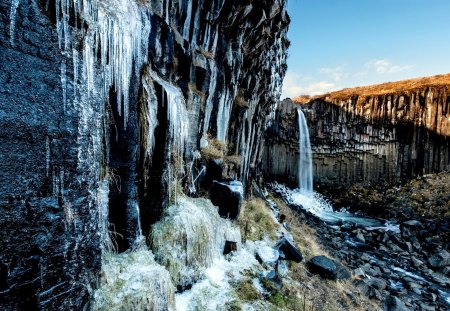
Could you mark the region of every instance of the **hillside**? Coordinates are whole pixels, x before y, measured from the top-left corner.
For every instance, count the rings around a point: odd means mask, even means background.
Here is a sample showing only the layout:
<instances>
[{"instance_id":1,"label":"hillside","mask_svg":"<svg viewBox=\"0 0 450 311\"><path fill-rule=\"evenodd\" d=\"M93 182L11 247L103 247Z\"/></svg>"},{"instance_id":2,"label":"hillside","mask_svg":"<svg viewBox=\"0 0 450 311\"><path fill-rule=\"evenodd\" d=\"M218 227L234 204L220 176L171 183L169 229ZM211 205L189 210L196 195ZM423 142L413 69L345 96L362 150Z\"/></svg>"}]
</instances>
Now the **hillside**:
<instances>
[{"instance_id":1,"label":"hillside","mask_svg":"<svg viewBox=\"0 0 450 311\"><path fill-rule=\"evenodd\" d=\"M448 90L450 90L450 72L449 74L439 75L428 77L423 77L399 81L359 87L349 88L316 96L301 95L292 99L296 103L303 104L318 98L325 99L329 101L334 100L340 100L349 98L353 96L360 96L364 97L384 95L408 93L414 92L419 89L423 89L429 87L444 87Z\"/></svg>"}]
</instances>

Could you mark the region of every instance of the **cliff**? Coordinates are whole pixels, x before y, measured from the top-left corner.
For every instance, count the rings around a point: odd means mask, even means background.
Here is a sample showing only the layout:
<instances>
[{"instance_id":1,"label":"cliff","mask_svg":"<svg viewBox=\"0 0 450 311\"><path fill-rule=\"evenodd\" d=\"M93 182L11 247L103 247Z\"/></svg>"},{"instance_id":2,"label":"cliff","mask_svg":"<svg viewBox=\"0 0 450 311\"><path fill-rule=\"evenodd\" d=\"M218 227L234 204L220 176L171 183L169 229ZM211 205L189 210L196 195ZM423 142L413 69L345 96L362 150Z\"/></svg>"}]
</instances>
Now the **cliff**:
<instances>
[{"instance_id":1,"label":"cliff","mask_svg":"<svg viewBox=\"0 0 450 311\"><path fill-rule=\"evenodd\" d=\"M295 181L298 153L296 146L298 138L295 109L302 108L308 120L314 159L314 174L316 182L334 185L348 185L356 183L374 183L386 181L403 181L419 175L443 171L450 169L450 75L446 75L344 90L316 97L300 97L294 100L298 105L286 101L280 104L276 119L281 121L274 123L268 133L267 153L276 152L286 161L281 161L277 164L271 163L268 155L264 162L267 175L288 176Z\"/></svg>"},{"instance_id":2,"label":"cliff","mask_svg":"<svg viewBox=\"0 0 450 311\"><path fill-rule=\"evenodd\" d=\"M2 309L79 309L86 305L96 285L102 254L113 243L121 251L131 249L141 235L147 236L152 223L158 219L171 198L181 188L193 191L200 186L202 167L209 163L198 151L215 142L224 145L225 155L236 160L227 166L227 175L245 183L258 174L256 164L261 156L263 132L279 96L285 70L288 18L283 0L266 0L261 2L220 0L204 1L64 0L0 0L0 137L2 178L0 182L0 233L2 237L0 257L0 305Z\"/></svg>"}]
</instances>

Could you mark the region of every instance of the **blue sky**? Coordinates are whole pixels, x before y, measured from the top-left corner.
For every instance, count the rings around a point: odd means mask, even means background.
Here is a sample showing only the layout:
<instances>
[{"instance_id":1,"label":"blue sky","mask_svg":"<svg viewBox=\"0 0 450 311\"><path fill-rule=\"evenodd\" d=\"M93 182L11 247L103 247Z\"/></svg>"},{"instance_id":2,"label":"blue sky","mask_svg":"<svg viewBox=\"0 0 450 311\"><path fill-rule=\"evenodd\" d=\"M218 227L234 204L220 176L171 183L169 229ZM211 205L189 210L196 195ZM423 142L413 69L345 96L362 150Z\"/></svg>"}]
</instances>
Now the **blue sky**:
<instances>
[{"instance_id":1,"label":"blue sky","mask_svg":"<svg viewBox=\"0 0 450 311\"><path fill-rule=\"evenodd\" d=\"M284 82L282 98L298 96L303 94L314 95L344 88L439 74L450 72L450 0L288 0L288 11L292 20L288 36L291 42L288 60L288 71Z\"/></svg>"}]
</instances>

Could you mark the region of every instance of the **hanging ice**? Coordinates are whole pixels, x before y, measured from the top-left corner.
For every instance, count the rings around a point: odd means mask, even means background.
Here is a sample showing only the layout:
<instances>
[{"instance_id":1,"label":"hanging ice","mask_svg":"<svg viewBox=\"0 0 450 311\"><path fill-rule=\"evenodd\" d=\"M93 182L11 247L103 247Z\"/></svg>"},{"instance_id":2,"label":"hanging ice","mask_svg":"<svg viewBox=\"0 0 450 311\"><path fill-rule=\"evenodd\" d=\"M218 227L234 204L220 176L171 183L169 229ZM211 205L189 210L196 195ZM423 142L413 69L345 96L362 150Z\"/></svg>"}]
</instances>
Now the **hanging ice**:
<instances>
[{"instance_id":1,"label":"hanging ice","mask_svg":"<svg viewBox=\"0 0 450 311\"><path fill-rule=\"evenodd\" d=\"M78 16L89 24L87 30L82 29L83 41L83 71L87 78L82 83L86 83L89 95L98 95L107 98L110 87L114 86L117 94L117 111L124 117L125 127L128 119L129 89L133 72L138 74L143 63L146 59L150 26L147 7L139 4L134 1L124 0L87 0L83 1L75 0L56 0L57 31L60 47L64 55L68 56L71 52L74 65L78 65L78 54L72 46L71 37L71 29L69 25L70 9L75 9L75 23ZM103 88L96 91L94 80L98 75L103 82ZM97 64L101 64L100 69L95 68ZM75 71L75 83L77 75Z\"/></svg>"},{"instance_id":2,"label":"hanging ice","mask_svg":"<svg viewBox=\"0 0 450 311\"><path fill-rule=\"evenodd\" d=\"M20 0L11 0L10 17L10 29L9 27L10 41L11 45L14 45L14 36L16 19L17 9L19 5Z\"/></svg>"},{"instance_id":3,"label":"hanging ice","mask_svg":"<svg viewBox=\"0 0 450 311\"><path fill-rule=\"evenodd\" d=\"M298 109L299 131L299 171L298 176L299 184L299 188L303 190L308 193L313 193L313 183L312 160L312 153L310 141L309 132L307 125L306 119L301 109Z\"/></svg>"},{"instance_id":4,"label":"hanging ice","mask_svg":"<svg viewBox=\"0 0 450 311\"><path fill-rule=\"evenodd\" d=\"M151 71L150 76L153 80L163 87L165 96L165 101L164 105L167 105L167 110L170 127L170 133L173 140L173 148L182 155L184 151L185 143L189 133L189 119L188 112L186 108L184 98L181 90L169 82L162 79L156 73Z\"/></svg>"}]
</instances>

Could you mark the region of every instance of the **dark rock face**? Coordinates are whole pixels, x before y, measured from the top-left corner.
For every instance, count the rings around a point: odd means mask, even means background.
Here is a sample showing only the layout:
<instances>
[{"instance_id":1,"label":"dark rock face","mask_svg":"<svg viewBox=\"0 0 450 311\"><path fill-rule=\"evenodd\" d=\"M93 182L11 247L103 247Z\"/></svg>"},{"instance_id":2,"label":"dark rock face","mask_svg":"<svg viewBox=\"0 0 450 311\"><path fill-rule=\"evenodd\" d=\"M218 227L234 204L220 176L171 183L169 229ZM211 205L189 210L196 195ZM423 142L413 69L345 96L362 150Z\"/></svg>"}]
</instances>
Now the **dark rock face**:
<instances>
[{"instance_id":1,"label":"dark rock face","mask_svg":"<svg viewBox=\"0 0 450 311\"><path fill-rule=\"evenodd\" d=\"M291 100L284 100L277 105L275 118L267 129L262 164L265 177L274 178L292 185L297 186L298 185L299 139L299 135L297 105L293 104ZM308 123L308 127L312 126Z\"/></svg>"},{"instance_id":2,"label":"dark rock face","mask_svg":"<svg viewBox=\"0 0 450 311\"><path fill-rule=\"evenodd\" d=\"M330 185L350 185L356 183L368 183L388 181L403 181L419 175L439 172L450 168L450 132L447 120L450 102L446 87L428 87L406 94L397 94L363 98L356 96L347 99L327 101L327 98L316 99L306 105L295 105L288 99L278 105L276 119L267 132L266 149L263 164L266 175L287 179L292 182L296 180L298 156L298 125L296 109L302 107L308 122L313 152L314 172L315 182Z\"/></svg>"},{"instance_id":3,"label":"dark rock face","mask_svg":"<svg viewBox=\"0 0 450 311\"><path fill-rule=\"evenodd\" d=\"M289 22L284 1L264 1L254 6L250 1L238 2L225 0L205 1L124 1L129 11L119 11L110 20L117 25L128 18L122 14L136 14L130 19L137 22L141 40L136 44L117 41L114 45L140 50L130 52L130 57L115 55L121 67L116 74L102 72L113 60L113 54L102 55L102 48L108 45L93 34L99 15L91 11L88 16L75 12L71 0L67 9L61 1L19 0L0 0L0 168L2 175L0 182L0 310L82 309L88 301L101 267L101 255L112 231L119 251L127 250L140 234L148 235L152 223L158 219L176 186L189 187L199 163L195 156L202 137L210 135L228 145L229 154L240 156L242 160L236 172L237 178L245 184L258 175L257 161L261 156L262 134L273 106L277 102L284 74L287 44L286 35ZM107 0L98 1L100 10L108 4ZM125 38L136 35L128 33Z\"/></svg>"},{"instance_id":4,"label":"dark rock face","mask_svg":"<svg viewBox=\"0 0 450 311\"><path fill-rule=\"evenodd\" d=\"M219 207L219 211L220 216L225 218L234 219L238 218L240 211L243 199L243 187L242 183L237 181L231 180L224 180L220 181L214 181L210 191L211 195L211 202L215 205Z\"/></svg>"}]
</instances>

